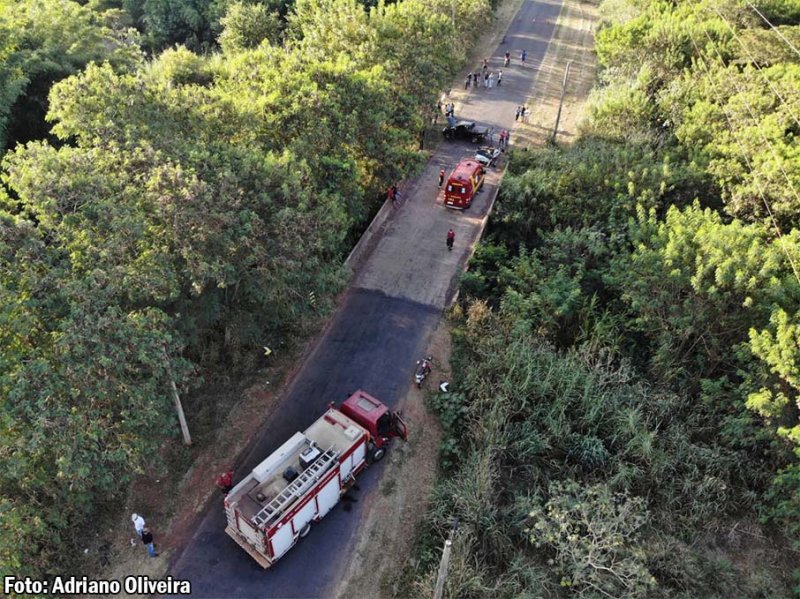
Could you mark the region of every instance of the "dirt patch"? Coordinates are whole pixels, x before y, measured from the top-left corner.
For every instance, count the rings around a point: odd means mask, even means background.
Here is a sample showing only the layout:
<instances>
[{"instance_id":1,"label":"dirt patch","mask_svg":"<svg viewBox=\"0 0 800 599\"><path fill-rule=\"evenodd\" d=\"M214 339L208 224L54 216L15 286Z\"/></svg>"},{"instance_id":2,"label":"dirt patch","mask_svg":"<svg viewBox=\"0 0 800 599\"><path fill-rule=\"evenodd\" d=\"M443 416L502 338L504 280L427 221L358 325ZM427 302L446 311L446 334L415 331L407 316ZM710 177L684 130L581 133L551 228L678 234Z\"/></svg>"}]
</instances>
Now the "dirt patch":
<instances>
[{"instance_id":1,"label":"dirt patch","mask_svg":"<svg viewBox=\"0 0 800 599\"><path fill-rule=\"evenodd\" d=\"M410 435L407 443L396 447L386 465L376 499L370 510L366 521L362 524L356 549L336 594L340 599L365 596L364 589L370 589L369 596L382 599L399 595L397 576L405 567L412 554L412 545L417 526L427 509L431 492L438 473L437 461L441 430L437 419L427 408L424 400L427 393L435 392L439 382L450 378L451 337L446 321L442 320L433 335L427 352L434 357L434 368L420 391L412 383L403 404L403 414L409 426Z\"/></svg>"}]
</instances>

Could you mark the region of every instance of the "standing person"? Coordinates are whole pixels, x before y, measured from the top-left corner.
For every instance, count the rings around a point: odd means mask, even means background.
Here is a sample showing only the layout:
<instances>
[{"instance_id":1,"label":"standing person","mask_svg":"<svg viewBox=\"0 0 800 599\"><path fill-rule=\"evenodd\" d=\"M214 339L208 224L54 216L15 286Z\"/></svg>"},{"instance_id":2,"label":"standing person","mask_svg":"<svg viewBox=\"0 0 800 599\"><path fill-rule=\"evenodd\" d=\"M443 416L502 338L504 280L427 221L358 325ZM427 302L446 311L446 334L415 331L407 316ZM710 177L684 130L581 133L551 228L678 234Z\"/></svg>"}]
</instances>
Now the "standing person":
<instances>
[{"instance_id":1,"label":"standing person","mask_svg":"<svg viewBox=\"0 0 800 599\"><path fill-rule=\"evenodd\" d=\"M468 73L465 80L465 90L469 88L470 86L472 75L471 73Z\"/></svg>"},{"instance_id":2,"label":"standing person","mask_svg":"<svg viewBox=\"0 0 800 599\"><path fill-rule=\"evenodd\" d=\"M223 494L223 495L227 495L233 487L233 470L228 470L219 475L219 476L216 480L216 486L218 486Z\"/></svg>"},{"instance_id":3,"label":"standing person","mask_svg":"<svg viewBox=\"0 0 800 599\"><path fill-rule=\"evenodd\" d=\"M508 51L506 51L504 55L504 66L509 66L510 62L510 52Z\"/></svg>"},{"instance_id":4,"label":"standing person","mask_svg":"<svg viewBox=\"0 0 800 599\"><path fill-rule=\"evenodd\" d=\"M502 70L500 70L499 72L498 70L497 81L497 85L498 87L501 86L502 76Z\"/></svg>"},{"instance_id":5,"label":"standing person","mask_svg":"<svg viewBox=\"0 0 800 599\"><path fill-rule=\"evenodd\" d=\"M500 146L504 148L506 144L507 132L504 128L500 133Z\"/></svg>"},{"instance_id":6,"label":"standing person","mask_svg":"<svg viewBox=\"0 0 800 599\"><path fill-rule=\"evenodd\" d=\"M521 61L524 66L526 60L527 54L526 50L522 50L521 55Z\"/></svg>"},{"instance_id":7,"label":"standing person","mask_svg":"<svg viewBox=\"0 0 800 599\"><path fill-rule=\"evenodd\" d=\"M445 170L444 168L440 168L439 175L438 187L441 188L444 181L445 175Z\"/></svg>"},{"instance_id":8,"label":"standing person","mask_svg":"<svg viewBox=\"0 0 800 599\"><path fill-rule=\"evenodd\" d=\"M488 87L488 83L489 77L488 71L484 71L483 79L484 83L484 88L486 88Z\"/></svg>"},{"instance_id":9,"label":"standing person","mask_svg":"<svg viewBox=\"0 0 800 599\"><path fill-rule=\"evenodd\" d=\"M450 228L447 233L446 240L446 244L448 248L449 252L450 251L452 250L455 238L455 234L454 229Z\"/></svg>"},{"instance_id":10,"label":"standing person","mask_svg":"<svg viewBox=\"0 0 800 599\"><path fill-rule=\"evenodd\" d=\"M149 528L145 527L142 532L141 538L143 543L147 549L149 557L153 558L158 556L155 550L153 536Z\"/></svg>"},{"instance_id":11,"label":"standing person","mask_svg":"<svg viewBox=\"0 0 800 599\"><path fill-rule=\"evenodd\" d=\"M486 70L487 70L489 65L488 60L489 59L485 58L483 60L483 69Z\"/></svg>"},{"instance_id":12,"label":"standing person","mask_svg":"<svg viewBox=\"0 0 800 599\"><path fill-rule=\"evenodd\" d=\"M388 188L387 193L387 197L391 202L394 208L397 208L396 191L396 187L393 185Z\"/></svg>"},{"instance_id":13,"label":"standing person","mask_svg":"<svg viewBox=\"0 0 800 599\"><path fill-rule=\"evenodd\" d=\"M131 517L136 533L141 539L142 535L142 532L145 526L145 520L141 516L134 512Z\"/></svg>"},{"instance_id":14,"label":"standing person","mask_svg":"<svg viewBox=\"0 0 800 599\"><path fill-rule=\"evenodd\" d=\"M521 114L521 107L519 106L517 106L515 116L515 121L518 121Z\"/></svg>"},{"instance_id":15,"label":"standing person","mask_svg":"<svg viewBox=\"0 0 800 599\"><path fill-rule=\"evenodd\" d=\"M523 122L527 123L529 122L529 118L531 111L526 105L523 109Z\"/></svg>"},{"instance_id":16,"label":"standing person","mask_svg":"<svg viewBox=\"0 0 800 599\"><path fill-rule=\"evenodd\" d=\"M489 89L493 88L494 86L495 79L496 77L494 73L493 72L489 74L488 85Z\"/></svg>"}]
</instances>

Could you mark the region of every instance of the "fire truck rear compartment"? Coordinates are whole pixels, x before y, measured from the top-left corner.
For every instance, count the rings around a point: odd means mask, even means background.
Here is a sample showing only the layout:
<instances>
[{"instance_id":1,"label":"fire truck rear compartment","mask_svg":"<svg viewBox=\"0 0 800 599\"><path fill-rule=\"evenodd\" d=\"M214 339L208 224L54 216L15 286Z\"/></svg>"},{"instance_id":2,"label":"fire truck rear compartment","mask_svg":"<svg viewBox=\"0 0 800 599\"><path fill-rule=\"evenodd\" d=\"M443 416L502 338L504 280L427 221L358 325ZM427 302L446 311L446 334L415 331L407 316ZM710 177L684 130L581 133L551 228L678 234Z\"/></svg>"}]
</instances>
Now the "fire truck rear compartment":
<instances>
[{"instance_id":1,"label":"fire truck rear compartment","mask_svg":"<svg viewBox=\"0 0 800 599\"><path fill-rule=\"evenodd\" d=\"M300 474L312 466L325 450L332 450L340 455L349 448L364 431L349 418L337 411L330 411L306 430L306 434L297 433L268 458L254 468L252 475L234 488L228 498L229 503L235 506L242 517L249 520L255 516L289 485L284 475L290 467ZM290 502L284 509L292 507Z\"/></svg>"}]
</instances>

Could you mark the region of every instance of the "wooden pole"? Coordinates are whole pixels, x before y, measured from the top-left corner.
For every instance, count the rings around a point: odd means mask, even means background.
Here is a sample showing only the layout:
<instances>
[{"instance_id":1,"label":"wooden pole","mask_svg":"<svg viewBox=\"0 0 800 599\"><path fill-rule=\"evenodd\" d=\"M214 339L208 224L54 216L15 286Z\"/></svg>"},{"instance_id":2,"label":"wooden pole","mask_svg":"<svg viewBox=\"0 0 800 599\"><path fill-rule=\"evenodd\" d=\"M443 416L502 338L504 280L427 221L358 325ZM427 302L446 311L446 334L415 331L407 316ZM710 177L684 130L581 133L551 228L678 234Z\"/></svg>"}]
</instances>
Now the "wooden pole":
<instances>
[{"instance_id":1,"label":"wooden pole","mask_svg":"<svg viewBox=\"0 0 800 599\"><path fill-rule=\"evenodd\" d=\"M186 445L191 445L192 441L185 416L180 399L169 359L165 347L163 350L166 368L168 374L171 391L174 401L185 446Z\"/></svg>"},{"instance_id":2,"label":"wooden pole","mask_svg":"<svg viewBox=\"0 0 800 599\"><path fill-rule=\"evenodd\" d=\"M566 66L561 95L554 129L551 141L555 143L558 130L559 123L566 90L568 78L572 62L572 60L569 60Z\"/></svg>"},{"instance_id":3,"label":"wooden pole","mask_svg":"<svg viewBox=\"0 0 800 599\"><path fill-rule=\"evenodd\" d=\"M433 599L442 599L446 579L448 571L452 544L452 540L448 538L445 542L440 564L436 585L434 592Z\"/></svg>"}]
</instances>

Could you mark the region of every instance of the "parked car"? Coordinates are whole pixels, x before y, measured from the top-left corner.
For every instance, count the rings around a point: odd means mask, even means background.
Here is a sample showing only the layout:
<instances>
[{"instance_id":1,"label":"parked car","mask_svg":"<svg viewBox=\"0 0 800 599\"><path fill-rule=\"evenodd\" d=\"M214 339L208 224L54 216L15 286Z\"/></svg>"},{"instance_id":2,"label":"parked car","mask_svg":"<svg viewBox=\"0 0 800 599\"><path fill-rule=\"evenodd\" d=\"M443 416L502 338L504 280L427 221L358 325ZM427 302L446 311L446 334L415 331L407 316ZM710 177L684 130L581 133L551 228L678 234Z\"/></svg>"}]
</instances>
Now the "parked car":
<instances>
[{"instance_id":1,"label":"parked car","mask_svg":"<svg viewBox=\"0 0 800 599\"><path fill-rule=\"evenodd\" d=\"M493 165L502 152L501 149L490 146L483 146L476 151L475 156L475 160L488 167Z\"/></svg>"},{"instance_id":2,"label":"parked car","mask_svg":"<svg viewBox=\"0 0 800 599\"><path fill-rule=\"evenodd\" d=\"M445 127L442 132L445 139L461 139L470 141L474 143L484 142L491 130L489 127L477 124L473 121L459 121Z\"/></svg>"}]
</instances>

